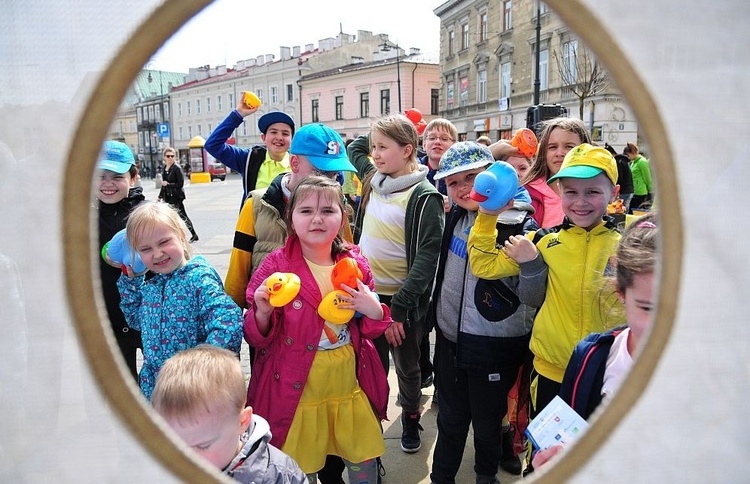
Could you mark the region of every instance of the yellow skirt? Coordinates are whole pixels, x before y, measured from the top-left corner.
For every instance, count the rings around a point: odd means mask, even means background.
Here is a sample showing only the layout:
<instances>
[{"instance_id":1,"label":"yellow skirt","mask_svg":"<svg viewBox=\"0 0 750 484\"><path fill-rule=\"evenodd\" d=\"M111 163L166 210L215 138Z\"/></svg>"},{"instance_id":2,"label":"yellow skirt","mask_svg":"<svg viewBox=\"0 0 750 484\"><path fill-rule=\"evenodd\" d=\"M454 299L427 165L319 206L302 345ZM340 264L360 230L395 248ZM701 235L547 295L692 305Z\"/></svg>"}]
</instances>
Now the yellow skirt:
<instances>
[{"instance_id":1,"label":"yellow skirt","mask_svg":"<svg viewBox=\"0 0 750 484\"><path fill-rule=\"evenodd\" d=\"M353 346L349 344L332 350L318 350L315 357L289 432L281 450L294 458L305 473L310 474L319 471L325 464L326 455L336 455L353 463L358 463L383 455L386 450L379 421L374 413L366 396L358 385L355 369L356 362Z\"/></svg>"}]
</instances>

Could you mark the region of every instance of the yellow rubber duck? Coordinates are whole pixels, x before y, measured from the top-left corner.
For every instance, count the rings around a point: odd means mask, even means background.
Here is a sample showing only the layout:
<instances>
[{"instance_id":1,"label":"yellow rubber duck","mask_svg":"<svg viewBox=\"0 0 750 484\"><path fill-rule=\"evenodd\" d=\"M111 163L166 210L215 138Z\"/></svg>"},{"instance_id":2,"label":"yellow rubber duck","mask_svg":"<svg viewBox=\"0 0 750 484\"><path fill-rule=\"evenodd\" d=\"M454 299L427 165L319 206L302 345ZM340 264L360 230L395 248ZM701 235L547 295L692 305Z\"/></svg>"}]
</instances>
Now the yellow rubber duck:
<instances>
[{"instance_id":1,"label":"yellow rubber duck","mask_svg":"<svg viewBox=\"0 0 750 484\"><path fill-rule=\"evenodd\" d=\"M269 301L272 306L279 307L286 305L296 297L299 292L301 283L300 279L295 273L289 273L275 272L266 280L266 285L269 295Z\"/></svg>"}]
</instances>

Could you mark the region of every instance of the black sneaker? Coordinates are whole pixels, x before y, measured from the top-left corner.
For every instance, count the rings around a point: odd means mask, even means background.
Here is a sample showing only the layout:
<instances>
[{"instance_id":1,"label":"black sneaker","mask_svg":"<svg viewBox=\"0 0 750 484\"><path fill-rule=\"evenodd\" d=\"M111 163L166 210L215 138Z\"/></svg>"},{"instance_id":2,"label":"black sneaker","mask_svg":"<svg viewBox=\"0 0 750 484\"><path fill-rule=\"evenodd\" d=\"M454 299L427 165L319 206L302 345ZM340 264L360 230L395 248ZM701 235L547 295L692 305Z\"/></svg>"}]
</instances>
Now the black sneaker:
<instances>
[{"instance_id":1,"label":"black sneaker","mask_svg":"<svg viewBox=\"0 0 750 484\"><path fill-rule=\"evenodd\" d=\"M424 375L421 380L421 387L422 389L427 388L433 384L434 377L432 373L427 373L429 374Z\"/></svg>"},{"instance_id":2,"label":"black sneaker","mask_svg":"<svg viewBox=\"0 0 750 484\"><path fill-rule=\"evenodd\" d=\"M419 412L413 413L403 412L401 416L402 429L401 450L407 453L417 453L421 447L421 443L420 432L424 430L420 423L420 416Z\"/></svg>"}]
</instances>

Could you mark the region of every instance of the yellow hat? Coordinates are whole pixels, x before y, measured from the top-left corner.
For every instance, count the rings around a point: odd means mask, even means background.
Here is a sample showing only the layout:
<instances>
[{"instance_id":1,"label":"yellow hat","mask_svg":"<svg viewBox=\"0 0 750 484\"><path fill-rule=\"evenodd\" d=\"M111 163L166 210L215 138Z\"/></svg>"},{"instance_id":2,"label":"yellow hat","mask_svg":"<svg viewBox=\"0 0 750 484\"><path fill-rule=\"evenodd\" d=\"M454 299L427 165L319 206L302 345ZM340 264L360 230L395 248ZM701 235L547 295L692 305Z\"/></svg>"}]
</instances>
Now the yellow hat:
<instances>
[{"instance_id":1,"label":"yellow hat","mask_svg":"<svg viewBox=\"0 0 750 484\"><path fill-rule=\"evenodd\" d=\"M613 156L605 148L597 147L584 143L575 147L568 152L564 159L559 172L547 181L548 184L560 178L574 178L585 179L592 178L604 172L614 185L617 185L618 173L616 162Z\"/></svg>"}]
</instances>

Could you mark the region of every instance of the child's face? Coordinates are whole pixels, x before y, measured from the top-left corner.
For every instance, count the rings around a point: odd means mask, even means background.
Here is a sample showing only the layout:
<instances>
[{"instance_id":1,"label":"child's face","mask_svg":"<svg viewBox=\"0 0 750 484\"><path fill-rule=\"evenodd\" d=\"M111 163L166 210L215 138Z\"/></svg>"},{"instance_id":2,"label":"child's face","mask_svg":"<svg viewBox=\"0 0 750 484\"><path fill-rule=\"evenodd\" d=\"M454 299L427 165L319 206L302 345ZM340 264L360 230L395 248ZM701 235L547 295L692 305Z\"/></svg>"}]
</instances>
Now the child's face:
<instances>
[{"instance_id":1,"label":"child's face","mask_svg":"<svg viewBox=\"0 0 750 484\"><path fill-rule=\"evenodd\" d=\"M479 168L447 176L445 179L449 197L460 207L468 211L477 211L480 204L469 196L474 184L475 178L477 174L485 170L485 168Z\"/></svg>"},{"instance_id":2,"label":"child's face","mask_svg":"<svg viewBox=\"0 0 750 484\"><path fill-rule=\"evenodd\" d=\"M288 151L291 143L292 135L292 131L290 126L284 123L279 122L269 126L265 134L262 134L261 137L272 157L280 158Z\"/></svg>"},{"instance_id":3,"label":"child's face","mask_svg":"<svg viewBox=\"0 0 750 484\"><path fill-rule=\"evenodd\" d=\"M119 174L108 170L101 170L99 184L96 196L102 202L106 204L114 204L119 202L128 196L129 191L133 184L133 181L129 172L123 174Z\"/></svg>"},{"instance_id":4,"label":"child's face","mask_svg":"<svg viewBox=\"0 0 750 484\"><path fill-rule=\"evenodd\" d=\"M530 161L526 157L520 156L509 156L505 161L513 166L518 176L519 180L522 180L526 174L530 169Z\"/></svg>"},{"instance_id":5,"label":"child's face","mask_svg":"<svg viewBox=\"0 0 750 484\"><path fill-rule=\"evenodd\" d=\"M633 274L633 282L631 286L625 289L624 294L619 295L624 304L627 322L631 332L631 337L628 344L628 349L633 353L638 346L642 338L650 326L652 321L652 311L654 308L654 272Z\"/></svg>"},{"instance_id":6,"label":"child's face","mask_svg":"<svg viewBox=\"0 0 750 484\"><path fill-rule=\"evenodd\" d=\"M562 209L565 215L570 219L572 223L586 230L590 230L599 224L606 213L608 203L614 200L617 193L617 188L613 186L608 177L603 172L593 178L583 179L563 177L559 179L561 190Z\"/></svg>"},{"instance_id":7,"label":"child's face","mask_svg":"<svg viewBox=\"0 0 750 484\"><path fill-rule=\"evenodd\" d=\"M214 404L209 410L198 413L191 418L183 418L165 419L173 431L191 448L218 469L223 470L241 450L242 444L240 438L248 428L251 422L252 411L250 407L245 408L238 418L236 411L229 411L221 405Z\"/></svg>"},{"instance_id":8,"label":"child's face","mask_svg":"<svg viewBox=\"0 0 750 484\"><path fill-rule=\"evenodd\" d=\"M304 198L297 200L292 212L292 226L303 247L317 248L326 247L330 249L331 244L342 227L344 218L338 203L329 196L319 193L310 193Z\"/></svg>"},{"instance_id":9,"label":"child's face","mask_svg":"<svg viewBox=\"0 0 750 484\"><path fill-rule=\"evenodd\" d=\"M550 177L557 174L559 171L565 156L572 148L582 143L577 134L560 128L553 128L550 134L546 151L546 161Z\"/></svg>"},{"instance_id":10,"label":"child's face","mask_svg":"<svg viewBox=\"0 0 750 484\"><path fill-rule=\"evenodd\" d=\"M424 148L428 157L434 164L438 164L444 152L455 142L450 133L437 126L424 134Z\"/></svg>"},{"instance_id":11,"label":"child's face","mask_svg":"<svg viewBox=\"0 0 750 484\"><path fill-rule=\"evenodd\" d=\"M401 146L394 140L374 130L371 134L372 151L371 155L375 166L378 172L395 178L412 172L411 162L412 146Z\"/></svg>"},{"instance_id":12,"label":"child's face","mask_svg":"<svg viewBox=\"0 0 750 484\"><path fill-rule=\"evenodd\" d=\"M187 242L184 237L176 233L172 228L165 224L158 224L153 227L153 230L144 230L144 233L140 234L137 240L136 249L147 268L155 273L164 274L168 274L185 265L186 261L185 256L185 249Z\"/></svg>"}]
</instances>

